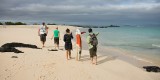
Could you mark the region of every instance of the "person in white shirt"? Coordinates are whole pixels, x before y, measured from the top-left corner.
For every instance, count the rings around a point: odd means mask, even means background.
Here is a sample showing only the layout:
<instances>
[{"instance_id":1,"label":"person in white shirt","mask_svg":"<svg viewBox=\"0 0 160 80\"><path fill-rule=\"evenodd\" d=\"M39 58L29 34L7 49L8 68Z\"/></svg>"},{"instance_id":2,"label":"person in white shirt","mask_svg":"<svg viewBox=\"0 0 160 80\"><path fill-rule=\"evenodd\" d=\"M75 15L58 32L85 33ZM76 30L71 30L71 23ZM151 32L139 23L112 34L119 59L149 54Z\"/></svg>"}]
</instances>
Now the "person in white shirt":
<instances>
[{"instance_id":1,"label":"person in white shirt","mask_svg":"<svg viewBox=\"0 0 160 80\"><path fill-rule=\"evenodd\" d=\"M39 37L40 35L40 41L42 42L42 46L43 48L46 41L46 37L48 33L48 28L43 21L42 26L39 27L38 32Z\"/></svg>"}]
</instances>

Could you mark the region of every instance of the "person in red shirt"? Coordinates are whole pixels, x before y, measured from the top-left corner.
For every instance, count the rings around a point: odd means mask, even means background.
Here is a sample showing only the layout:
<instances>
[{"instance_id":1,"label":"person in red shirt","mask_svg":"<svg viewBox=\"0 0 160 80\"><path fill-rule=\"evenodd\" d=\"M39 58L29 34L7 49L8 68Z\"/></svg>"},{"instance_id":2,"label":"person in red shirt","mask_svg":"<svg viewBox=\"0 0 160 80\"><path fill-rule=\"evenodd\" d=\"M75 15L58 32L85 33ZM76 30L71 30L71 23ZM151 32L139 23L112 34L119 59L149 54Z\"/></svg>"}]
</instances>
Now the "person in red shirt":
<instances>
[{"instance_id":1,"label":"person in red shirt","mask_svg":"<svg viewBox=\"0 0 160 80\"><path fill-rule=\"evenodd\" d=\"M80 31L77 27L76 32L76 49L77 51L76 60L79 61L81 57L82 47L81 34L86 33L84 32L80 32Z\"/></svg>"}]
</instances>

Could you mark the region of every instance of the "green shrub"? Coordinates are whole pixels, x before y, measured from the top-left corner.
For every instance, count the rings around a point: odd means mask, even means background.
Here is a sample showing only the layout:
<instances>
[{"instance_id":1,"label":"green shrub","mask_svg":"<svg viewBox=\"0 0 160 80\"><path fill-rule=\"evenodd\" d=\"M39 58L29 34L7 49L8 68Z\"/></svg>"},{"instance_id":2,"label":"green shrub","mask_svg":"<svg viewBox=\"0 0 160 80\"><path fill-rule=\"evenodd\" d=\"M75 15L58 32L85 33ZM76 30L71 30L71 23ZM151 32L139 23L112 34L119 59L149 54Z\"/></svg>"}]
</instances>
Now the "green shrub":
<instances>
[{"instance_id":1,"label":"green shrub","mask_svg":"<svg viewBox=\"0 0 160 80\"><path fill-rule=\"evenodd\" d=\"M54 23L53 23L49 23L46 25L58 25Z\"/></svg>"},{"instance_id":2,"label":"green shrub","mask_svg":"<svg viewBox=\"0 0 160 80\"><path fill-rule=\"evenodd\" d=\"M26 25L26 23L18 22L14 22L16 23L12 22L5 22L6 25Z\"/></svg>"},{"instance_id":3,"label":"green shrub","mask_svg":"<svg viewBox=\"0 0 160 80\"><path fill-rule=\"evenodd\" d=\"M2 21L1 23L0 21L0 25L3 25Z\"/></svg>"}]
</instances>

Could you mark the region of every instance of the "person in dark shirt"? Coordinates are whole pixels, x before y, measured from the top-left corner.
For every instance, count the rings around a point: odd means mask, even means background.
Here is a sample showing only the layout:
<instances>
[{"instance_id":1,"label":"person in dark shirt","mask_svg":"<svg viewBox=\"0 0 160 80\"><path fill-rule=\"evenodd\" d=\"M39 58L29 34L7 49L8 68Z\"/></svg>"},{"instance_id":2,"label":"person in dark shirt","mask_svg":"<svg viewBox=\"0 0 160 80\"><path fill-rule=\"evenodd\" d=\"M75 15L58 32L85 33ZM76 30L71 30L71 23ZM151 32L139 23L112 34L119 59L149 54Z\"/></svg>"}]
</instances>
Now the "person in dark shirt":
<instances>
[{"instance_id":1,"label":"person in dark shirt","mask_svg":"<svg viewBox=\"0 0 160 80\"><path fill-rule=\"evenodd\" d=\"M65 33L63 40L64 39L65 44L66 56L67 60L71 59L71 53L72 47L72 43L71 39L73 39L73 36L69 29L67 27L66 31L66 35Z\"/></svg>"}]
</instances>

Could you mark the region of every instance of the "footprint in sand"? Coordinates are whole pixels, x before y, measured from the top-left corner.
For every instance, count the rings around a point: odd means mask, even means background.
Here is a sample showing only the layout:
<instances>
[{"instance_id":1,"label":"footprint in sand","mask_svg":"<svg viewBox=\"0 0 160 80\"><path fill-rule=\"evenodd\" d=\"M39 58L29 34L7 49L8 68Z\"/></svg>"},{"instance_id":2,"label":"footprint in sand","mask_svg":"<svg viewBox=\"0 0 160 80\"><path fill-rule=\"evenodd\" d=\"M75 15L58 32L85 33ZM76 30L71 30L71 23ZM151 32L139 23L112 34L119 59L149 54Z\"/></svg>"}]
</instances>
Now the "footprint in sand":
<instances>
[{"instance_id":1,"label":"footprint in sand","mask_svg":"<svg viewBox=\"0 0 160 80\"><path fill-rule=\"evenodd\" d=\"M6 80L11 77L9 76L8 76L4 79Z\"/></svg>"},{"instance_id":2,"label":"footprint in sand","mask_svg":"<svg viewBox=\"0 0 160 80\"><path fill-rule=\"evenodd\" d=\"M40 79L45 80L45 76L40 76Z\"/></svg>"}]
</instances>

